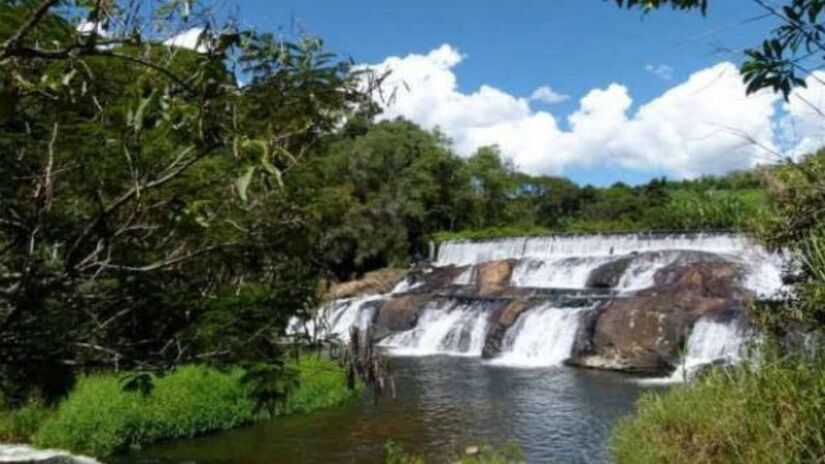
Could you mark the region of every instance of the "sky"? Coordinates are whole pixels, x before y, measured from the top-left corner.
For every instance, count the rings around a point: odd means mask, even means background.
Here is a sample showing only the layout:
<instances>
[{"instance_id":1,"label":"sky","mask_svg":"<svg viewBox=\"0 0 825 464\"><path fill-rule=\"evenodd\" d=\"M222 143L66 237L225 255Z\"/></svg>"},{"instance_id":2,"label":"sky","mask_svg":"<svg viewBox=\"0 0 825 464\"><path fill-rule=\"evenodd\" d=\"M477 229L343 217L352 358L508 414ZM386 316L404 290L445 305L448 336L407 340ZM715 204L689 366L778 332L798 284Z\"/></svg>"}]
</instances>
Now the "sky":
<instances>
[{"instance_id":1,"label":"sky","mask_svg":"<svg viewBox=\"0 0 825 464\"><path fill-rule=\"evenodd\" d=\"M383 118L405 117L428 129L438 128L453 140L458 153L467 157L481 146L495 144L519 169L532 174L563 175L583 184L607 185L619 181L635 184L660 176L676 179L718 174L776 160L780 155L797 155L822 144L822 116L794 96L789 104L767 91L747 98L737 70L746 47L758 45L775 23L751 0L716 0L707 15L666 10L649 15L618 9L611 0L521 0L517 2L482 0L419 0L415 1L339 0L247 0L239 2L242 23L260 30L280 30L284 35L307 34L322 37L329 49L372 69L393 71L386 85L396 90L394 102L386 106ZM803 95L808 102L825 102L825 92L814 78Z\"/></svg>"}]
</instances>

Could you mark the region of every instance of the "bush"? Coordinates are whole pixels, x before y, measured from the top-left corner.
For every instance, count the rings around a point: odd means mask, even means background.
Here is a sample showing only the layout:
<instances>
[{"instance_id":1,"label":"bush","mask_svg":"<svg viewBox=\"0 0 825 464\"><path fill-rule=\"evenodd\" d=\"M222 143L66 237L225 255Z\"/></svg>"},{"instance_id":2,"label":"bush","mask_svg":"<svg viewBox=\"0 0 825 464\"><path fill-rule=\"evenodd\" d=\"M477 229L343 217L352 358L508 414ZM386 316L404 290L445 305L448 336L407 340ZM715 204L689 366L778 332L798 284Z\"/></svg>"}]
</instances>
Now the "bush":
<instances>
[{"instance_id":1,"label":"bush","mask_svg":"<svg viewBox=\"0 0 825 464\"><path fill-rule=\"evenodd\" d=\"M358 392L346 389L346 372L337 365L325 359L320 359L313 356L302 357L299 363L300 369L300 387L290 396L285 409L282 413L287 414L306 413L340 404L350 399Z\"/></svg>"},{"instance_id":2,"label":"bush","mask_svg":"<svg viewBox=\"0 0 825 464\"><path fill-rule=\"evenodd\" d=\"M59 405L54 418L46 422L35 435L34 442L37 446L66 449L77 453L102 456L166 439L191 437L212 431L228 429L268 417L267 413L256 413L256 406L247 386L242 383L243 371L236 369L226 372L203 366L185 366L153 381L154 387L147 395L137 391L124 391L121 378L113 374L100 374L81 378L67 399ZM302 383L279 414L307 412L344 401L354 395L346 387L343 370L331 361L304 357L298 364Z\"/></svg>"},{"instance_id":3,"label":"bush","mask_svg":"<svg viewBox=\"0 0 825 464\"><path fill-rule=\"evenodd\" d=\"M45 407L38 400L34 400L18 409L4 411L0 408L0 442L21 443L26 443L31 442L36 432L49 415L49 410Z\"/></svg>"},{"instance_id":4,"label":"bush","mask_svg":"<svg viewBox=\"0 0 825 464\"><path fill-rule=\"evenodd\" d=\"M610 448L617 463L724 463L728 462L797 463L818 462L825 451L825 363L821 356L813 361L800 358L766 361L758 368L743 366L728 370L712 371L695 384L676 387L661 393L647 393L639 402L637 414L620 422L614 432Z\"/></svg>"}]
</instances>

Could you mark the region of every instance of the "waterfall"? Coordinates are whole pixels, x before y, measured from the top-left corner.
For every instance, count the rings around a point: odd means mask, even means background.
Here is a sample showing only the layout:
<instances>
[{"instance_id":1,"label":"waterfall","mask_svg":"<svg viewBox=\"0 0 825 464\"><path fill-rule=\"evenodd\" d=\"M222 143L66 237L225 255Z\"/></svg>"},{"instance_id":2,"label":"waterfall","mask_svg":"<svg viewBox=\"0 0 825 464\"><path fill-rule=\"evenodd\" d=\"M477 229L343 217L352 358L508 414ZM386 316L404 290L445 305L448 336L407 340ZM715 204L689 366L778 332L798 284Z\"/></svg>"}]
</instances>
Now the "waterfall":
<instances>
[{"instance_id":1,"label":"waterfall","mask_svg":"<svg viewBox=\"0 0 825 464\"><path fill-rule=\"evenodd\" d=\"M91 458L83 456L73 456L66 452L55 450L46 450L36 449L26 445L0 444L0 463L25 463L48 462L71 464L100 464L99 462Z\"/></svg>"},{"instance_id":2,"label":"waterfall","mask_svg":"<svg viewBox=\"0 0 825 464\"><path fill-rule=\"evenodd\" d=\"M503 340L501 356L492 361L493 364L521 367L543 367L560 365L571 356L579 324L581 313L590 308L556 308L549 304L537 307L520 316L516 323L507 332Z\"/></svg>"},{"instance_id":3,"label":"waterfall","mask_svg":"<svg viewBox=\"0 0 825 464\"><path fill-rule=\"evenodd\" d=\"M743 330L739 322L735 320L727 322L717 322L706 318L702 318L696 322L687 343L687 347L684 364L686 370L694 369L698 366L721 361L727 363L733 363L741 359L742 352L746 338Z\"/></svg>"},{"instance_id":4,"label":"waterfall","mask_svg":"<svg viewBox=\"0 0 825 464\"><path fill-rule=\"evenodd\" d=\"M438 250L436 264L441 266L448 265L469 265L493 260L531 258L549 260L567 257L612 256L626 255L635 252L640 252L671 250L688 250L727 254L738 254L760 248L745 235L729 233L684 233L680 234L617 234L578 236L556 236L522 237L483 241L450 241L442 243Z\"/></svg>"},{"instance_id":5,"label":"waterfall","mask_svg":"<svg viewBox=\"0 0 825 464\"><path fill-rule=\"evenodd\" d=\"M438 289L412 295L406 300L404 295L424 283L404 279L387 295L373 295L334 301L323 306L310 321L291 321L289 333L316 333L316 337L336 336L347 341L352 327L365 331L376 319L376 312L385 299L402 300L399 306L388 309L388 319L399 317L413 328L386 336L380 343L390 354L417 356L442 354L464 356L481 356L489 332L493 346L500 347L499 356L490 362L497 365L540 367L560 365L571 356L582 314L607 294L588 289L588 285L613 286L611 295L621 298L653 286L657 272L669 266L696 263L705 260L729 263L742 274L741 286L751 290L758 296L770 296L785 289L781 276L790 257L770 252L745 235L730 233L681 233L677 234L609 234L605 235L524 237L482 241L451 241L442 243L434 253L434 266L467 266L452 278L451 285L472 286L479 280L478 265L491 260L516 260L509 281L509 286L528 290L498 293L473 300L473 288L449 289L440 293ZM732 362L738 360L746 336L738 321L720 322L701 318L695 325L685 348L684 365L668 381L693 373L702 365L719 361ZM514 300L513 294L520 298L534 298L544 302L523 313L505 333L489 331L499 312L492 311ZM556 298L552 304L550 295L565 294L541 289L575 289L578 301ZM421 296L427 297L427 292L433 292L423 308L407 306Z\"/></svg>"},{"instance_id":6,"label":"waterfall","mask_svg":"<svg viewBox=\"0 0 825 464\"><path fill-rule=\"evenodd\" d=\"M620 234L606 235L523 237L484 241L450 241L440 244L435 265L441 266L450 265L471 266L453 283L466 285L472 283L474 265L491 260L518 259L510 282L514 287L585 288L590 273L599 266L621 259L632 258L616 289L622 292L631 292L652 286L656 271L679 260L686 251L696 251L715 254L742 267L744 274L743 286L758 296L769 298L787 289L782 282L782 273L788 259L781 254L769 252L745 235L730 233L684 233L680 234Z\"/></svg>"},{"instance_id":7,"label":"waterfall","mask_svg":"<svg viewBox=\"0 0 825 464\"><path fill-rule=\"evenodd\" d=\"M290 320L287 330L287 335L307 334L316 338L326 338L330 336L336 336L344 341L349 340L351 327L356 327L362 332L368 330L376 310L376 303L384 300L385 296L368 295L360 297L333 301L321 307L313 318L309 320L304 320L294 317Z\"/></svg>"},{"instance_id":8,"label":"waterfall","mask_svg":"<svg viewBox=\"0 0 825 464\"><path fill-rule=\"evenodd\" d=\"M419 356L442 354L473 356L480 356L488 329L488 311L484 302L464 303L451 300L446 302L429 303L423 310L415 328L392 335L381 342L381 346L389 348L391 353L396 355Z\"/></svg>"},{"instance_id":9,"label":"waterfall","mask_svg":"<svg viewBox=\"0 0 825 464\"><path fill-rule=\"evenodd\" d=\"M718 363L725 365L732 365L742 360L746 343L749 338L746 330L738 320L720 322L707 318L700 318L695 324L687 341L685 353L681 363L669 377L639 380L643 384L665 384L682 382L690 378L703 366Z\"/></svg>"},{"instance_id":10,"label":"waterfall","mask_svg":"<svg viewBox=\"0 0 825 464\"><path fill-rule=\"evenodd\" d=\"M570 257L548 260L544 260L528 258L520 260L514 269L510 284L517 287L531 287L577 289L584 289L592 270L601 265L614 261L615 257Z\"/></svg>"}]
</instances>

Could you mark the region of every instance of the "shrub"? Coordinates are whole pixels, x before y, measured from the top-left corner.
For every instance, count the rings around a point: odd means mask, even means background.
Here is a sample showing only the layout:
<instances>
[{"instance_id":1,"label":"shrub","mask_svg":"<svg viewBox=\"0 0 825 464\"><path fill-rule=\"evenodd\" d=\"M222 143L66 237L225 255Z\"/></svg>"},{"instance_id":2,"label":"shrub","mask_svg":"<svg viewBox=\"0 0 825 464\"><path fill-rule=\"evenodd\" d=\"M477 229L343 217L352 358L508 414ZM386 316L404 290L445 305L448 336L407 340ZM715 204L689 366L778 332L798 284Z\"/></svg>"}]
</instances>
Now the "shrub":
<instances>
[{"instance_id":1,"label":"shrub","mask_svg":"<svg viewBox=\"0 0 825 464\"><path fill-rule=\"evenodd\" d=\"M49 415L49 410L36 400L32 401L18 409L4 411L0 408L0 442L25 443L31 442L36 432Z\"/></svg>"},{"instance_id":2,"label":"shrub","mask_svg":"<svg viewBox=\"0 0 825 464\"><path fill-rule=\"evenodd\" d=\"M153 388L146 394L136 391L124 391L121 378L113 374L99 374L81 378L67 399L60 404L53 419L46 421L33 438L37 446L66 449L77 453L102 456L166 439L190 437L216 430L223 430L268 417L267 413L256 413L255 403L249 393L249 388L240 381L244 372L239 369L224 371L202 366L185 366L155 380ZM285 407L280 408L279 414L307 412L344 401L354 394L346 388L343 370L332 362L324 359L304 358L298 364L302 382Z\"/></svg>"},{"instance_id":3,"label":"shrub","mask_svg":"<svg viewBox=\"0 0 825 464\"><path fill-rule=\"evenodd\" d=\"M722 463L731 462L799 463L818 462L825 451L825 362L821 357L813 361L800 358L765 361L759 368L743 366L729 370L712 371L695 384L675 387L665 392L647 393L639 402L637 414L620 422L614 431L610 447L617 463Z\"/></svg>"},{"instance_id":4,"label":"shrub","mask_svg":"<svg viewBox=\"0 0 825 464\"><path fill-rule=\"evenodd\" d=\"M350 399L357 393L346 388L346 372L337 365L325 359L312 356L305 356L299 361L300 370L300 387L288 398L284 414L306 413L340 404Z\"/></svg>"}]
</instances>

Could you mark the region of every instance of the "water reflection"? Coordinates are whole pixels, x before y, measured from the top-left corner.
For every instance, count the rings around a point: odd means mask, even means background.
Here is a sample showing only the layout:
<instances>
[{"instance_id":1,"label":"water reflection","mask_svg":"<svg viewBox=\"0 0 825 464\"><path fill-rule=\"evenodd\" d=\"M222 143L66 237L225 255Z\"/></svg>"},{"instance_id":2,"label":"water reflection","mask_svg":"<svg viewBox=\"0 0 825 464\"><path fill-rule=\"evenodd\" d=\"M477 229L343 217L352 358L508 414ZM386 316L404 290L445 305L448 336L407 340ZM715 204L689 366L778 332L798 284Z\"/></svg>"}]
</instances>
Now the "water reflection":
<instances>
[{"instance_id":1,"label":"water reflection","mask_svg":"<svg viewBox=\"0 0 825 464\"><path fill-rule=\"evenodd\" d=\"M159 445L121 458L123 463L320 463L351 463L380 462L384 444L389 440L400 442L408 449L422 453L444 463L466 444L518 442L530 462L603 462L607 461L606 444L610 428L617 418L630 413L642 387L619 374L563 368L517 369L490 365L472 358L425 357L392 359L398 386L398 397L394 400L385 397L376 402L367 396L348 405L306 416L296 416L204 437Z\"/></svg>"}]
</instances>

